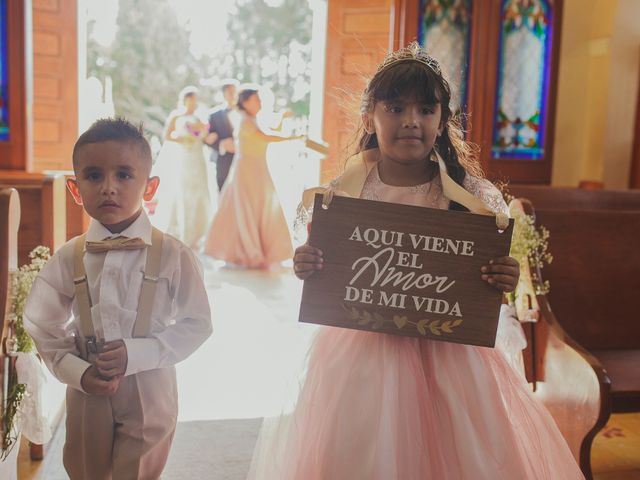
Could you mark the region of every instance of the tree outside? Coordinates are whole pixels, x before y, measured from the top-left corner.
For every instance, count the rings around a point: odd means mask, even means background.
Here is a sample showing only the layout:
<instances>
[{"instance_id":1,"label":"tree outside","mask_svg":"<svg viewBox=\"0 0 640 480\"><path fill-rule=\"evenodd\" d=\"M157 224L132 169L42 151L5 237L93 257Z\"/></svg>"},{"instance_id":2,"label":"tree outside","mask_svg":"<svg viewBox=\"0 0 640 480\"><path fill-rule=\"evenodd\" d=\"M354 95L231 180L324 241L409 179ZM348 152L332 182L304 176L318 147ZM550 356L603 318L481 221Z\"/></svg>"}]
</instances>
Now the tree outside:
<instances>
[{"instance_id":1,"label":"tree outside","mask_svg":"<svg viewBox=\"0 0 640 480\"><path fill-rule=\"evenodd\" d=\"M107 78L112 79L115 114L137 121L143 121L150 135L161 137L165 119L176 106L178 92L189 83L199 87L201 101L211 107L215 104L221 80L225 78L235 78L242 83L256 83L273 90L277 108L289 108L299 117L307 117L309 112L312 11L307 0L232 0L226 24L226 41L216 45L193 45L194 23L188 21L199 12L178 12L187 4L169 0L119 0L115 36L110 45L105 46L96 41L92 34L96 21L90 21L87 27L87 77L96 76L104 85ZM191 5L199 4L192 0Z\"/></svg>"}]
</instances>

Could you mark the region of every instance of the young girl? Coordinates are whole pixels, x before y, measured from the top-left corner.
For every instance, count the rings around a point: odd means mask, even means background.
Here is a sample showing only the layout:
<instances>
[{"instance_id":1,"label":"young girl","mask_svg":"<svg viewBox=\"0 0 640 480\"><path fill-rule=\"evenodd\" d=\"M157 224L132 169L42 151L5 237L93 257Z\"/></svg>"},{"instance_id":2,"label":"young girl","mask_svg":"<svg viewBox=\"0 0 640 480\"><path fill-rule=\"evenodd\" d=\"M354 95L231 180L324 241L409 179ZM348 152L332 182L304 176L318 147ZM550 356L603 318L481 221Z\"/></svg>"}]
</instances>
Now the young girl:
<instances>
[{"instance_id":1,"label":"young girl","mask_svg":"<svg viewBox=\"0 0 640 480\"><path fill-rule=\"evenodd\" d=\"M497 479L573 480L584 478L548 411L534 399L522 374L509 364L508 355L523 347L522 332L502 307L497 345L495 349L330 327L320 328L311 351L305 381L293 413L273 424L265 422L248 477L258 479L352 480ZM369 199L435 208L465 210L464 203L479 211L487 207L498 215L507 211L499 191L484 179L451 116L450 91L437 63L415 44L390 55L378 69L365 90L362 102L363 132L355 164L329 186L331 192ZM504 293L514 289L519 276L518 263L510 257L494 259L477 274ZM322 268L323 253L309 244L297 248L294 258L295 274L303 280ZM309 203L312 191L302 203Z\"/></svg>"}]
</instances>

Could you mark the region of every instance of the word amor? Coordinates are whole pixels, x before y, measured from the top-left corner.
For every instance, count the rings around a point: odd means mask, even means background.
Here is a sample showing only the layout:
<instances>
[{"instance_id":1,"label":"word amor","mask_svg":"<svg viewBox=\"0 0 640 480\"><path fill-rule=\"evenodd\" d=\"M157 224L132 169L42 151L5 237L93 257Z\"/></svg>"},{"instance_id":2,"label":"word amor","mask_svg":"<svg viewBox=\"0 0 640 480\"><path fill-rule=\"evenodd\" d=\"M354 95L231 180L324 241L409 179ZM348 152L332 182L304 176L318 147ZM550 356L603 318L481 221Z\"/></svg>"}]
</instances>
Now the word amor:
<instances>
[{"instance_id":1,"label":"word amor","mask_svg":"<svg viewBox=\"0 0 640 480\"><path fill-rule=\"evenodd\" d=\"M366 281L368 287L391 288L404 292L408 290L433 288L434 293L444 293L456 284L446 276L435 275L424 271L424 267L420 260L420 254L401 250L400 248L457 255L474 256L474 242L431 236L369 228L363 230L357 225L348 240L364 243L378 250L374 255L357 258L352 265L354 274L346 289L344 301L356 302L405 309L408 294L396 293L389 294L384 291L374 292L373 288L357 288L353 286L357 280ZM447 300L415 295L410 295L415 310L462 317L459 302L451 304ZM408 271L402 269L413 269Z\"/></svg>"}]
</instances>

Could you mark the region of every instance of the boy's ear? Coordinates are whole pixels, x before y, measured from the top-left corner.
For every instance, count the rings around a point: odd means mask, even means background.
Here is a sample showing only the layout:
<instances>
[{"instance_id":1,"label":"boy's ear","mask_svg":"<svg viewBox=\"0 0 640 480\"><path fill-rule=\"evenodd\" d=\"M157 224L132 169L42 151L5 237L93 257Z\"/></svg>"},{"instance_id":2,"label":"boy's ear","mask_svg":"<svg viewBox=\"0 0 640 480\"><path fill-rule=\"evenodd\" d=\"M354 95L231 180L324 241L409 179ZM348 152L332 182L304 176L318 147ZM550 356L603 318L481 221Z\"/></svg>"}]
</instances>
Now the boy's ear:
<instances>
[{"instance_id":1,"label":"boy's ear","mask_svg":"<svg viewBox=\"0 0 640 480\"><path fill-rule=\"evenodd\" d=\"M375 133L375 129L371 115L369 113L365 113L363 114L362 115L362 120L365 131L370 135Z\"/></svg>"},{"instance_id":2,"label":"boy's ear","mask_svg":"<svg viewBox=\"0 0 640 480\"><path fill-rule=\"evenodd\" d=\"M160 183L159 177L155 176L151 177L147 180L147 184L142 198L146 201L151 201L153 198L157 190Z\"/></svg>"},{"instance_id":3,"label":"boy's ear","mask_svg":"<svg viewBox=\"0 0 640 480\"><path fill-rule=\"evenodd\" d=\"M66 180L66 185L68 189L75 201L77 205L83 205L82 197L81 197L78 186L77 181L75 178L70 178Z\"/></svg>"}]
</instances>

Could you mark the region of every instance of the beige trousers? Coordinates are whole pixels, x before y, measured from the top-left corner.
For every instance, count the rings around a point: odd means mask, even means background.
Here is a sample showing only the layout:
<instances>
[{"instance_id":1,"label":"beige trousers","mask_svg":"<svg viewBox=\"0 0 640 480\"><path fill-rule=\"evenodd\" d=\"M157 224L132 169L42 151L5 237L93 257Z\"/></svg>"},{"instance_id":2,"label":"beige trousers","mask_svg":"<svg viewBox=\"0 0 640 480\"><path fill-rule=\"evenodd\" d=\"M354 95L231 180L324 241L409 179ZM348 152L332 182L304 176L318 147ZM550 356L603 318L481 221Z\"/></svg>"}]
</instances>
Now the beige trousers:
<instances>
[{"instance_id":1,"label":"beige trousers","mask_svg":"<svg viewBox=\"0 0 640 480\"><path fill-rule=\"evenodd\" d=\"M110 397L88 395L68 386L66 397L67 416L66 425L66 439L63 456L64 466L71 480L152 480L159 479L167 459L176 426L178 406L175 367L140 372L123 378L116 394Z\"/></svg>"}]
</instances>

